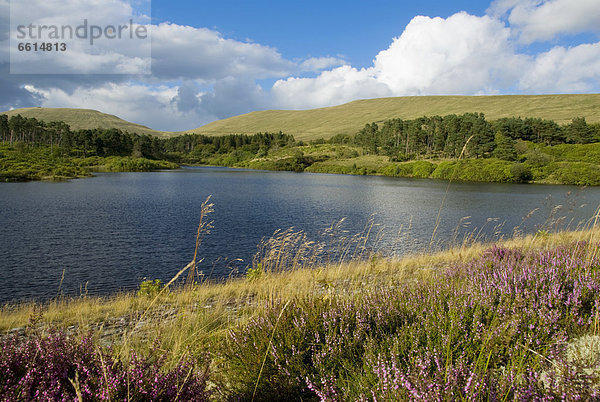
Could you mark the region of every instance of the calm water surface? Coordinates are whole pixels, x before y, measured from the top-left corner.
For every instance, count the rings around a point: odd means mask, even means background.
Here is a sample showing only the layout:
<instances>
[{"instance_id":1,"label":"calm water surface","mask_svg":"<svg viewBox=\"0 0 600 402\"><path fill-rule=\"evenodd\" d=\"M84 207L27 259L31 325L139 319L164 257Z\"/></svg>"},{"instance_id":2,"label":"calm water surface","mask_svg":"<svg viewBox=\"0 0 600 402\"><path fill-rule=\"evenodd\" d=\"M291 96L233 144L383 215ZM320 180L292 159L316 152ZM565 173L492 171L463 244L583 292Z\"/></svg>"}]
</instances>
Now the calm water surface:
<instances>
[{"instance_id":1,"label":"calm water surface","mask_svg":"<svg viewBox=\"0 0 600 402\"><path fill-rule=\"evenodd\" d=\"M490 237L512 233L515 227L527 232L536 231L550 218L565 217L572 227L592 217L600 202L600 188L579 189L575 187L476 183L449 183L442 181L279 172L250 171L222 168L188 168L167 172L97 174L94 178L60 182L0 183L0 275L0 302L28 299L50 299L60 292L66 295L105 294L121 290L135 289L143 278L168 280L192 259L201 203L212 194L214 230L204 238L199 252L204 259L200 268L207 277L219 278L245 271L262 238L272 235L275 230L293 227L316 239L331 224L345 217L344 229L352 233L361 232L372 217L383 237L372 247L382 248L389 253L400 254L428 246L442 204L436 245L476 233Z\"/></svg>"}]
</instances>

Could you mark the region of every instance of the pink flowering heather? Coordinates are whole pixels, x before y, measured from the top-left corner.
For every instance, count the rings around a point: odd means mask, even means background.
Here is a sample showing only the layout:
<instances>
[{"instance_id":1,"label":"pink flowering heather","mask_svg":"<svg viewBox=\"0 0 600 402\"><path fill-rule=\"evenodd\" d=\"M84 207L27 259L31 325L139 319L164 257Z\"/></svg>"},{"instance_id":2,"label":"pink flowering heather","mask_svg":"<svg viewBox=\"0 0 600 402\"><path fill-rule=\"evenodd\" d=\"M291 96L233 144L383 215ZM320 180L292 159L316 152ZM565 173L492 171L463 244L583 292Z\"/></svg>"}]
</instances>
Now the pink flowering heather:
<instances>
[{"instance_id":1,"label":"pink flowering heather","mask_svg":"<svg viewBox=\"0 0 600 402\"><path fill-rule=\"evenodd\" d=\"M14 339L3 340L1 344L0 367L0 400L70 401L77 400L77 391L84 400L131 400L170 401L175 399L201 401L207 400L209 394L206 389L207 367L205 363L199 365L188 358L172 370L162 371L165 355L159 355L154 358L142 358L133 354L129 363L124 364L96 345L87 337L80 339L70 338L59 332L54 332L47 336L22 340Z\"/></svg>"},{"instance_id":2,"label":"pink flowering heather","mask_svg":"<svg viewBox=\"0 0 600 402\"><path fill-rule=\"evenodd\" d=\"M597 257L598 245L577 243L552 250L530 252L494 247L475 260L443 269L430 281L404 284L393 290L384 288L349 298L322 299L318 297L294 301L281 313L283 305L270 305L267 314L233 331L222 352L229 366L229 386L232 393L244 399L252 396L255 386L262 399L317 398L325 401L344 400L513 400L587 400L600 397L600 380L596 373L565 359L566 346L573 340L591 331L592 325L600 319L600 262ZM261 379L256 376L265 360Z\"/></svg>"}]
</instances>

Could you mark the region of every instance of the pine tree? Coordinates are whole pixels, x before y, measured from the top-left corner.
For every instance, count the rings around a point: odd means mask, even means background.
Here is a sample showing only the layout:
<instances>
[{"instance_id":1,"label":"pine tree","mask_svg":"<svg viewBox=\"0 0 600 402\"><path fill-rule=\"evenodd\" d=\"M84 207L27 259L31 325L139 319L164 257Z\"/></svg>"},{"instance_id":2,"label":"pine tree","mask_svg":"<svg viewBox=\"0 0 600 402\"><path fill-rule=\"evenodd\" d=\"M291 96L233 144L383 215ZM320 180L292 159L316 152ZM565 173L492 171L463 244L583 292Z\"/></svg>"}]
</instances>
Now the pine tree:
<instances>
[{"instance_id":1,"label":"pine tree","mask_svg":"<svg viewBox=\"0 0 600 402\"><path fill-rule=\"evenodd\" d=\"M498 130L495 135L494 141L496 146L493 152L493 156L499 159L507 160L512 161L517 159L517 153L515 147L515 141Z\"/></svg>"}]
</instances>

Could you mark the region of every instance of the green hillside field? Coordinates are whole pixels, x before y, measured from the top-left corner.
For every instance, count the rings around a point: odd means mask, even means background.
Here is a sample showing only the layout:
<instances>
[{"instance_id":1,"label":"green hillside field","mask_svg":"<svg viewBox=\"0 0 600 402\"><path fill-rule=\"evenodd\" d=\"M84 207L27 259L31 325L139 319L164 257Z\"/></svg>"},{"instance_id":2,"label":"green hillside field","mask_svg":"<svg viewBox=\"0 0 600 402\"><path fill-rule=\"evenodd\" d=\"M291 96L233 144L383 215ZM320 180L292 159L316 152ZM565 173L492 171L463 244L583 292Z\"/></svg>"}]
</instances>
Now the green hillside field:
<instances>
[{"instance_id":1,"label":"green hillside field","mask_svg":"<svg viewBox=\"0 0 600 402\"><path fill-rule=\"evenodd\" d=\"M338 134L354 134L366 124L395 118L412 119L424 116L459 114L470 112L483 112L489 121L504 117L537 117L554 121L560 124L569 123L573 117L585 117L588 123L600 123L600 94L569 94L567 95L512 95L490 96L433 96L399 97L359 100L336 106L307 110L277 110L257 111L216 121L184 132L211 135L242 134L253 134L259 132L282 132L293 135L298 140L306 141L321 138L328 139ZM184 133L158 131L139 124L128 122L116 116L87 109L59 108L23 108L5 112L9 116L20 114L25 117L46 121L64 121L74 129L115 128L133 133L169 137Z\"/></svg>"},{"instance_id":2,"label":"green hillside field","mask_svg":"<svg viewBox=\"0 0 600 402\"><path fill-rule=\"evenodd\" d=\"M35 118L45 122L62 121L68 124L72 130L103 128L115 128L124 131L144 135L150 135L162 137L168 136L172 134L155 130L139 124L129 122L116 116L89 109L63 108L47 108L34 107L17 109L1 113L10 116L19 114L23 117L30 118Z\"/></svg>"},{"instance_id":3,"label":"green hillside field","mask_svg":"<svg viewBox=\"0 0 600 402\"><path fill-rule=\"evenodd\" d=\"M213 122L189 132L210 135L221 135L234 133L247 134L282 131L304 141L320 138L328 139L338 134L346 134L353 135L367 123L378 122L393 118L412 119L424 116L459 114L470 112L483 112L489 121L504 117L536 117L553 120L560 124L569 123L573 117L585 117L588 123L600 122L600 94L576 94L572 95L514 95L492 96L434 96L400 97L359 100L337 106L301 111L279 110L258 111Z\"/></svg>"}]
</instances>

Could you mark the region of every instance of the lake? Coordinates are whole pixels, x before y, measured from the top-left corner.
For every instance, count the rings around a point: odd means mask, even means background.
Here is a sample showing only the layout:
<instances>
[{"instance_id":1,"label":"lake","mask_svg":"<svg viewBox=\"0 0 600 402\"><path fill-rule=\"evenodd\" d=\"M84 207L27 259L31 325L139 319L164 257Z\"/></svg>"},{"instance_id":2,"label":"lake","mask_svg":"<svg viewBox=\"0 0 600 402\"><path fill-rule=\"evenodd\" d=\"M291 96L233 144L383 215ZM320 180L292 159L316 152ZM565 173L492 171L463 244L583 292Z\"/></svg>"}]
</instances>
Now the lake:
<instances>
[{"instance_id":1,"label":"lake","mask_svg":"<svg viewBox=\"0 0 600 402\"><path fill-rule=\"evenodd\" d=\"M272 235L275 230L291 228L305 231L310 239L318 240L327 228L344 217L342 228L350 235L372 227L369 246L389 255L403 255L407 252L445 245L471 237L495 238L512 234L514 230L531 233L549 225L574 228L591 218L600 203L600 188L583 189L567 186L468 183L379 177L260 171L204 167L145 173L104 173L92 178L61 182L0 183L0 224L2 231L0 242L0 302L34 299L47 300L58 295L107 294L121 290L135 290L144 278L167 281L192 260L201 203L210 195L215 208L209 219L215 222L211 233L203 238L198 254L204 259L198 266L206 278L217 279L244 273L261 239ZM439 216L435 240L430 242Z\"/></svg>"}]
</instances>

